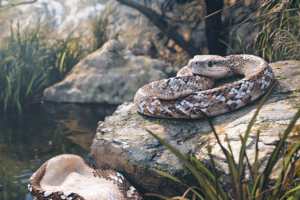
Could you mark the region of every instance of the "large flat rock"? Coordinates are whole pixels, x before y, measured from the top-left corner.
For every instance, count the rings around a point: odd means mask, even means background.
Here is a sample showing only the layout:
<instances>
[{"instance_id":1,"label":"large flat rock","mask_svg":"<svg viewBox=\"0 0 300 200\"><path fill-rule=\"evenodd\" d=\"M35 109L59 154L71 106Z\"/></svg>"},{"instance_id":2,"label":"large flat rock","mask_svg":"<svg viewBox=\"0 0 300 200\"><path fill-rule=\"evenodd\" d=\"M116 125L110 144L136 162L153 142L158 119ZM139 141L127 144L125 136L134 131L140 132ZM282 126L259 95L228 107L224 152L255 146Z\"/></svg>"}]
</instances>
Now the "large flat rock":
<instances>
[{"instance_id":1,"label":"large flat rock","mask_svg":"<svg viewBox=\"0 0 300 200\"><path fill-rule=\"evenodd\" d=\"M45 100L50 101L81 103L104 103L119 104L128 101L132 101L137 90L144 85L150 82L166 78L168 76L164 73L165 65L160 61L142 56L134 56L130 50L125 50L122 44L116 40L110 40L103 45L100 49L90 54L76 65L72 69L62 81L48 88L44 92L44 96Z\"/></svg>"},{"instance_id":2,"label":"large flat rock","mask_svg":"<svg viewBox=\"0 0 300 200\"><path fill-rule=\"evenodd\" d=\"M100 121L97 130L90 152L90 162L94 167L103 168L111 168L125 175L128 180L142 193L149 192L162 194L170 197L178 195L182 195L186 188L156 174L153 170L158 169L166 172L176 177L191 186L197 185L196 181L191 176L189 172L175 156L148 133L149 130L156 134L181 151L193 155L204 164L209 167L210 163L207 151L206 145L211 144L216 166L220 174L220 181L227 192L230 187L230 179L228 175L229 172L225 158L208 124L204 119L192 120L178 120L157 118L145 116L138 113L133 103L125 103L120 105L113 115L105 118L105 121ZM253 126L247 145L247 154L251 163L253 163L255 152L256 131L260 128L261 134L258 142L260 170L266 163L267 158L274 149L281 135L299 108L300 84L292 84L298 80L298 70L300 66L300 61L287 61L275 63L271 65L279 82L263 107ZM228 148L228 145L226 141L225 134L228 136L235 160L237 161L241 146L240 135L245 133L247 126L255 111L260 101L260 99L247 106L236 111L212 118L212 121L221 140L224 146ZM282 162L278 162L279 164L275 168L272 177L276 177L280 171ZM287 72L294 69L294 72Z\"/></svg>"}]
</instances>

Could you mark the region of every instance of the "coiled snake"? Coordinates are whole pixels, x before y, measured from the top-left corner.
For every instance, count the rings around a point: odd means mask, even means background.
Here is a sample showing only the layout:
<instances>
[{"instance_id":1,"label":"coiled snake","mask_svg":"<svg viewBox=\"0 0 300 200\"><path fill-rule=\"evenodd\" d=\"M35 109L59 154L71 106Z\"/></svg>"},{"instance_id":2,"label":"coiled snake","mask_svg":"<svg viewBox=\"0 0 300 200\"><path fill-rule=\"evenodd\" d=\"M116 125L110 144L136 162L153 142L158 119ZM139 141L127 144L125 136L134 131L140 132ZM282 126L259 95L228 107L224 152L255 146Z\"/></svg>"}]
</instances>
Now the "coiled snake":
<instances>
[{"instance_id":1,"label":"coiled snake","mask_svg":"<svg viewBox=\"0 0 300 200\"><path fill-rule=\"evenodd\" d=\"M224 57L212 55L206 55L196 56L189 61L188 65L184 67L178 72L176 77L153 82L142 87L138 90L134 98L134 103L138 111L143 114L150 116L168 118L203 118L203 112L209 116L215 116L235 110L244 106L255 100L267 91L272 84L274 77L272 69L264 59L256 56L243 54L245 55L233 55ZM216 79L237 75L238 74L246 76L242 80L231 83L221 87L211 89Z\"/></svg>"}]
</instances>

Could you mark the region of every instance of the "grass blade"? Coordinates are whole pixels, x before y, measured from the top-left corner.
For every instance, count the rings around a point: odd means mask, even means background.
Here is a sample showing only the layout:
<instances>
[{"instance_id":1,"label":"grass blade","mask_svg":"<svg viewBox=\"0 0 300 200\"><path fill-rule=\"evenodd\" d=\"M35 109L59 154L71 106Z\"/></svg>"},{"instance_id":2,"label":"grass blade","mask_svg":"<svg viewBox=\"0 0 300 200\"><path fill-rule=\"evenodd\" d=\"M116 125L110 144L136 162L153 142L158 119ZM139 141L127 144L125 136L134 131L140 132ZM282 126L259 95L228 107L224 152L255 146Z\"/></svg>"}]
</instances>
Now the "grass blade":
<instances>
[{"instance_id":1,"label":"grass blade","mask_svg":"<svg viewBox=\"0 0 300 200\"><path fill-rule=\"evenodd\" d=\"M193 167L193 166L185 157L181 152L171 145L169 144L158 136L153 133L149 130L147 130L148 132L162 144L166 147L180 159L186 166L191 172L197 180L202 187L204 187L204 188L207 193L211 198L215 196L214 195L209 187L205 187L205 185L203 185L203 182L205 182L205 180L202 180L202 178L197 169ZM197 195L199 198L203 198L199 195L199 196Z\"/></svg>"},{"instance_id":2,"label":"grass blade","mask_svg":"<svg viewBox=\"0 0 300 200\"><path fill-rule=\"evenodd\" d=\"M232 54L236 55L236 54L230 45L224 41L220 39L217 40L224 44L229 48L232 53Z\"/></svg>"},{"instance_id":3,"label":"grass blade","mask_svg":"<svg viewBox=\"0 0 300 200\"><path fill-rule=\"evenodd\" d=\"M165 172L159 170L155 170L155 172L156 172L162 176L169 178L174 181L178 182L182 184L188 188L189 188L189 190L193 191L195 195L199 196L200 197L202 196L191 187L183 183L177 179L173 176Z\"/></svg>"},{"instance_id":4,"label":"grass blade","mask_svg":"<svg viewBox=\"0 0 300 200\"><path fill-rule=\"evenodd\" d=\"M250 133L251 129L258 114L264 103L272 90L275 86L277 82L278 81L274 81L274 82L270 88L261 101L252 118L250 121L243 139L242 142L241 150L240 151L239 161L238 170L239 168L238 177L239 177L237 183L238 181L239 185L241 184L242 180L242 175L241 177L243 167L243 163L245 155L245 153L246 143ZM240 189L241 191L241 188Z\"/></svg>"},{"instance_id":5,"label":"grass blade","mask_svg":"<svg viewBox=\"0 0 300 200\"><path fill-rule=\"evenodd\" d=\"M216 181L215 176L200 162L195 158L193 156L189 155L191 161L195 164L197 169L202 173L204 174L208 177L209 177L212 182ZM221 195L223 200L228 200L226 193L224 191L221 186L219 182L217 182L218 191L222 192L219 194Z\"/></svg>"},{"instance_id":6,"label":"grass blade","mask_svg":"<svg viewBox=\"0 0 300 200\"><path fill-rule=\"evenodd\" d=\"M35 70L32 76L31 80L29 84L26 92L25 97L27 97L31 89L36 76L37 71L39 67L37 66L39 65L37 65Z\"/></svg>"},{"instance_id":7,"label":"grass blade","mask_svg":"<svg viewBox=\"0 0 300 200\"><path fill-rule=\"evenodd\" d=\"M256 182L258 175L259 168L258 157L259 150L258 149L258 143L260 134L260 130L258 130L256 135L255 150L255 154L254 169L254 176L253 183Z\"/></svg>"},{"instance_id":8,"label":"grass blade","mask_svg":"<svg viewBox=\"0 0 300 200\"><path fill-rule=\"evenodd\" d=\"M274 82L270 88L261 101L256 110L252 118L249 123L243 139L243 142L241 148L239 159L239 169L243 168L242 167L245 154L246 143L249 136L250 132L255 120L256 119L258 114L266 100L270 93L273 89L277 83L277 81L274 81Z\"/></svg>"},{"instance_id":9,"label":"grass blade","mask_svg":"<svg viewBox=\"0 0 300 200\"><path fill-rule=\"evenodd\" d=\"M280 155L280 151L288 135L294 126L297 120L299 119L300 115L300 109L299 109L294 118L286 130L283 136L277 145L275 149L272 153L264 170L262 173L262 174L255 183L254 188L252 194L253 197L254 195L254 191L255 193L258 191L263 191L264 188L267 188L267 185L269 181L269 176ZM257 190L258 188L259 186L259 190Z\"/></svg>"},{"instance_id":10,"label":"grass blade","mask_svg":"<svg viewBox=\"0 0 300 200\"><path fill-rule=\"evenodd\" d=\"M63 72L63 63L66 55L66 51L65 51L62 56L59 70L62 76Z\"/></svg>"},{"instance_id":11,"label":"grass blade","mask_svg":"<svg viewBox=\"0 0 300 200\"><path fill-rule=\"evenodd\" d=\"M177 182L182 183L182 182L177 179L173 176L165 172L159 170L155 170L155 172L163 176L171 179Z\"/></svg>"},{"instance_id":12,"label":"grass blade","mask_svg":"<svg viewBox=\"0 0 300 200\"><path fill-rule=\"evenodd\" d=\"M4 111L6 111L7 107L11 94L11 82L8 76L6 76L7 84L6 93L4 101Z\"/></svg>"},{"instance_id":13,"label":"grass blade","mask_svg":"<svg viewBox=\"0 0 300 200\"><path fill-rule=\"evenodd\" d=\"M216 132L214 127L212 123L208 117L204 112L203 115L205 117L209 124L217 140L217 141L221 148L223 152L226 157L228 165L230 170L230 174L232 179L232 188L236 188L235 187L237 184L238 177L238 173L235 162L234 161L233 157L224 147L220 141L220 140L217 133ZM236 193L235 194L236 196Z\"/></svg>"},{"instance_id":14,"label":"grass blade","mask_svg":"<svg viewBox=\"0 0 300 200\"><path fill-rule=\"evenodd\" d=\"M283 195L280 200L284 200L286 196L287 195L298 190L300 190L300 185L290 190Z\"/></svg>"},{"instance_id":15,"label":"grass blade","mask_svg":"<svg viewBox=\"0 0 300 200\"><path fill-rule=\"evenodd\" d=\"M271 171L276 163L277 159L278 161L278 157L280 154L280 150L284 143L289 133L290 133L296 122L299 119L300 115L300 109L299 109L294 118L288 127L285 131L285 132L282 138L279 142L272 154L268 164L266 168L266 177L270 177L268 176L271 172ZM264 185L268 184L267 183L266 179L264 182Z\"/></svg>"},{"instance_id":16,"label":"grass blade","mask_svg":"<svg viewBox=\"0 0 300 200\"><path fill-rule=\"evenodd\" d=\"M286 173L288 166L292 160L293 157L295 153L300 150L300 142L298 142L292 149L289 154L285 160L285 164L282 170L282 171L279 175L275 184L275 186L280 184L283 180L283 177ZM280 192L280 189L283 189L278 187L279 188L274 189L273 193L272 194L273 197L277 197L279 192Z\"/></svg>"}]
</instances>

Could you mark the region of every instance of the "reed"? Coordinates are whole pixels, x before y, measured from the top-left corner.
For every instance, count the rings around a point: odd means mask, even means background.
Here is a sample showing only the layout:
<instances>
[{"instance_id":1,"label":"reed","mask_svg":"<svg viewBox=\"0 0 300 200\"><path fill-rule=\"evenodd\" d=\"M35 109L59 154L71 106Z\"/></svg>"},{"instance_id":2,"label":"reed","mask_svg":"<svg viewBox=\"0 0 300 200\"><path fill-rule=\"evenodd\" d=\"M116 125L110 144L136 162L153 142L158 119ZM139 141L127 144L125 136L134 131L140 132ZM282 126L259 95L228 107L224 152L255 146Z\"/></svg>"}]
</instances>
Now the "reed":
<instances>
[{"instance_id":1,"label":"reed","mask_svg":"<svg viewBox=\"0 0 300 200\"><path fill-rule=\"evenodd\" d=\"M299 32L300 28L300 0L264 0L261 6L258 10L259 16L254 25L260 27L260 30L255 39L254 44L254 49L261 54L264 59L266 59L270 62L274 62L284 60L300 60L300 54L299 50L300 42Z\"/></svg>"},{"instance_id":2,"label":"reed","mask_svg":"<svg viewBox=\"0 0 300 200\"><path fill-rule=\"evenodd\" d=\"M69 71L83 58L89 53L101 47L108 40L107 33L109 29L108 22L108 15L104 18L96 17L92 24L92 35L89 46L84 49L81 47L83 39L81 35L77 38L72 37L77 28L72 31L66 39L56 39L55 36L58 37L54 29L49 27L45 22L39 22L35 28L26 28L21 31L18 23L15 31L11 25L11 33L8 42L0 44L0 111L7 114L7 110L13 111L17 110L20 115L22 111L22 106L36 102L41 100L44 89L62 80Z\"/></svg>"},{"instance_id":3,"label":"reed","mask_svg":"<svg viewBox=\"0 0 300 200\"><path fill-rule=\"evenodd\" d=\"M240 154L237 163L234 160L230 145L229 145L229 152L220 141L218 136L211 121L206 117L216 138L218 143L221 147L222 151L225 156L230 170L231 186L231 190L226 194L218 180L215 164L209 146L208 151L211 162L212 172L207 169L204 165L191 155L182 153L159 137L148 130L150 134L177 156L186 166L197 180L198 180L199 186L194 186L192 187L184 184L179 180L172 176L162 171L156 170L157 173L161 175L183 184L189 189L181 196L170 198L157 194L146 194L146 196L155 196L164 199L186 199L186 194L190 190L193 194L192 200L197 197L202 200L206 199L217 200L226 200L230 199L243 200L261 200L265 199L272 200L278 199L282 200L289 196L289 199L298 199L300 186L298 185L291 187L291 183L287 181L287 177L299 173L298 165L295 164L299 157L297 153L300 149L300 142L298 141L290 147L286 155L285 161L282 170L274 184L270 188L270 176L273 168L281 156L284 149L284 144L286 141L290 132L296 128L295 124L300 116L300 109L285 131L273 152L272 153L269 158L267 164L263 170L259 170L258 161L258 140L260 131L257 132L256 147L256 155L253 169L251 166L246 151L246 143L255 120L263 104L274 87L276 83L274 83L268 93L264 96L251 120L245 133L241 138L242 144ZM250 179L245 178L247 164L250 172Z\"/></svg>"}]
</instances>

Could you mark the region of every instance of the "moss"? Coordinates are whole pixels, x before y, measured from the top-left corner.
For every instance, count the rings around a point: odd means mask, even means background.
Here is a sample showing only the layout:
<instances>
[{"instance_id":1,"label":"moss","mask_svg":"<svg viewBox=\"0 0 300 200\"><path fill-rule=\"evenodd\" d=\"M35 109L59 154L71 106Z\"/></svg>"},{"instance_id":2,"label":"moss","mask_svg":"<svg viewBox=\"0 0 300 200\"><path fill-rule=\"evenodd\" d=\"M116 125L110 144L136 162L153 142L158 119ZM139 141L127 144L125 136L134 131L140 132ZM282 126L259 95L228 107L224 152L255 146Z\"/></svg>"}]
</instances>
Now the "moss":
<instances>
[{"instance_id":1,"label":"moss","mask_svg":"<svg viewBox=\"0 0 300 200\"><path fill-rule=\"evenodd\" d=\"M161 119L157 119L151 122L157 124L162 124L166 123L164 124L169 124L173 126L179 127L184 125L185 124L190 123L182 120L176 119L165 119L159 118Z\"/></svg>"},{"instance_id":2,"label":"moss","mask_svg":"<svg viewBox=\"0 0 300 200\"><path fill-rule=\"evenodd\" d=\"M269 128L271 124L272 121L266 120L262 121L260 124L260 128L261 130L265 130Z\"/></svg>"},{"instance_id":3,"label":"moss","mask_svg":"<svg viewBox=\"0 0 300 200\"><path fill-rule=\"evenodd\" d=\"M180 139L184 140L182 141L185 142L193 138L197 135L201 133L196 132L192 134L187 134L187 136Z\"/></svg>"},{"instance_id":4,"label":"moss","mask_svg":"<svg viewBox=\"0 0 300 200\"><path fill-rule=\"evenodd\" d=\"M292 108L294 108L299 109L300 107L299 96L298 98L292 99L291 99L288 101L292 104Z\"/></svg>"},{"instance_id":5,"label":"moss","mask_svg":"<svg viewBox=\"0 0 300 200\"><path fill-rule=\"evenodd\" d=\"M300 93L300 89L297 89L292 92L294 93Z\"/></svg>"},{"instance_id":6,"label":"moss","mask_svg":"<svg viewBox=\"0 0 300 200\"><path fill-rule=\"evenodd\" d=\"M207 137L200 137L198 141L197 140L197 144L198 144L196 148L198 151L207 144L207 142L211 139L202 139Z\"/></svg>"}]
</instances>

